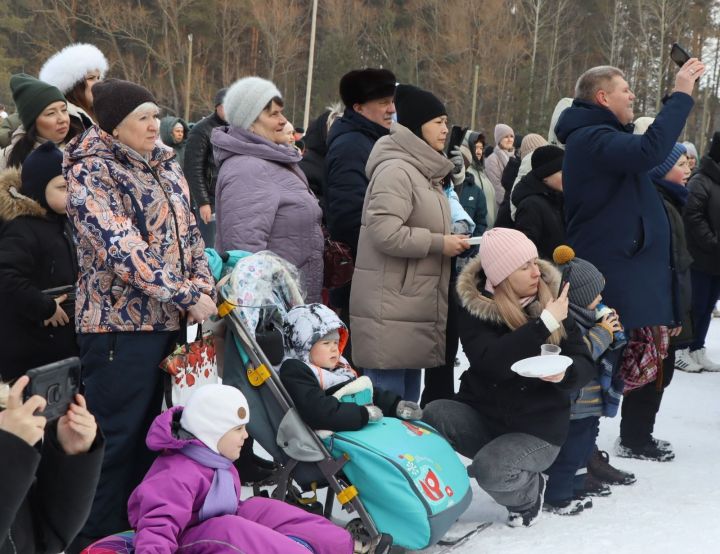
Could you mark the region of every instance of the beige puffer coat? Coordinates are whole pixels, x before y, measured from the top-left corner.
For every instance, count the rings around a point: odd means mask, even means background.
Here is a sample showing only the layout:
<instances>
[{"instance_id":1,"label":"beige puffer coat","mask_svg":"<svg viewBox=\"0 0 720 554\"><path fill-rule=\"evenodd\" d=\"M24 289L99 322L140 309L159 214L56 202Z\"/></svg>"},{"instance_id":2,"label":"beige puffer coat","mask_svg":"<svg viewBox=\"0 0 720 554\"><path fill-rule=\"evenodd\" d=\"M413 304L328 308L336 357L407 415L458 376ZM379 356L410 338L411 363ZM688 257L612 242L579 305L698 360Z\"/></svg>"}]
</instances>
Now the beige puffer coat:
<instances>
[{"instance_id":1,"label":"beige puffer coat","mask_svg":"<svg viewBox=\"0 0 720 554\"><path fill-rule=\"evenodd\" d=\"M379 369L396 369L434 367L445 363L445 333L450 272L450 258L443 255L443 235L450 234L451 221L449 204L442 188L442 180L454 169L451 162L402 125L393 122L389 135L377 140L365 169L370 181L365 197L350 302L351 335L353 343L353 360L360 367Z\"/></svg>"}]
</instances>

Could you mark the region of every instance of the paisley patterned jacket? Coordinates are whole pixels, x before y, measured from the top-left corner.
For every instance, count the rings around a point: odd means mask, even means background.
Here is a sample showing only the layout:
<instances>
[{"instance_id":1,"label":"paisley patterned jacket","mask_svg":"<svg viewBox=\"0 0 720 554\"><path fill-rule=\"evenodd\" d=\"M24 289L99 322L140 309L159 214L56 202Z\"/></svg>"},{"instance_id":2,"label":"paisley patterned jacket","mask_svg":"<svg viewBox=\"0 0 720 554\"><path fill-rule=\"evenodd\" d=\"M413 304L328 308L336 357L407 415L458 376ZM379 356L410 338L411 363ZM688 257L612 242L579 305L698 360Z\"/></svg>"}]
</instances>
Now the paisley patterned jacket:
<instances>
[{"instance_id":1,"label":"paisley patterned jacket","mask_svg":"<svg viewBox=\"0 0 720 554\"><path fill-rule=\"evenodd\" d=\"M156 146L148 161L104 131L95 126L68 143L64 154L63 173L68 183L67 214L74 227L79 263L75 316L77 333L96 333L126 331L167 331L179 329L181 312L196 304L202 292L215 298L214 282L204 254L204 244L191 211L187 183L172 151L166 147Z\"/></svg>"}]
</instances>

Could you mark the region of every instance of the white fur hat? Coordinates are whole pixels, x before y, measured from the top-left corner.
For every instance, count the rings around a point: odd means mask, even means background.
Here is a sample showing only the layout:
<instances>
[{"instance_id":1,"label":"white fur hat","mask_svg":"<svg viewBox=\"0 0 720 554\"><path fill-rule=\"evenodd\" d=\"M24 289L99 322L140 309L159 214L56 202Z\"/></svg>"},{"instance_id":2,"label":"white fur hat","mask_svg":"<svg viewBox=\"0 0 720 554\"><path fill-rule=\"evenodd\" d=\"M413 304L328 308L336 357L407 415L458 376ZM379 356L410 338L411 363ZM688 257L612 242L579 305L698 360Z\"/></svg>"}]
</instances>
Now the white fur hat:
<instances>
[{"instance_id":1,"label":"white fur hat","mask_svg":"<svg viewBox=\"0 0 720 554\"><path fill-rule=\"evenodd\" d=\"M108 71L108 60L97 47L91 44L77 43L68 46L56 53L47 60L39 72L39 79L58 88L64 94L69 93L78 82L84 79L88 71L99 70L102 79Z\"/></svg>"},{"instance_id":2,"label":"white fur hat","mask_svg":"<svg viewBox=\"0 0 720 554\"><path fill-rule=\"evenodd\" d=\"M247 130L260 114L266 105L275 97L282 97L281 93L271 81L254 76L240 79L229 88L225 96L223 104L227 121L232 125Z\"/></svg>"},{"instance_id":3,"label":"white fur hat","mask_svg":"<svg viewBox=\"0 0 720 554\"><path fill-rule=\"evenodd\" d=\"M219 384L207 384L200 387L191 394L183 409L180 422L182 428L191 433L213 451L218 453L218 442L225 433L249 421L249 408L247 400L239 389L231 386Z\"/></svg>"}]
</instances>

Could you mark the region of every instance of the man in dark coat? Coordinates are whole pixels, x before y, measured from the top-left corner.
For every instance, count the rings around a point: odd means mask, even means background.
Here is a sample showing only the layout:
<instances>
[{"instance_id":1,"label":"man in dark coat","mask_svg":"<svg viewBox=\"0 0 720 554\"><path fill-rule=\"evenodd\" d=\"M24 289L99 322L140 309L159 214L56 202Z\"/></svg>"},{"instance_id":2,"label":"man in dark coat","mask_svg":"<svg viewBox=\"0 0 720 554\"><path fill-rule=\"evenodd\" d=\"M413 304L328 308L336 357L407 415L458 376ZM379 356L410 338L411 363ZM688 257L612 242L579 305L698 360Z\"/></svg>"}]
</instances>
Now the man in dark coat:
<instances>
[{"instance_id":1,"label":"man in dark coat","mask_svg":"<svg viewBox=\"0 0 720 554\"><path fill-rule=\"evenodd\" d=\"M303 138L305 146L302 160L298 163L307 178L310 188L318 199L325 214L324 190L326 189L325 182L325 158L327 151L327 130L328 118L331 113L331 109L326 109L321 115L310 123L307 131Z\"/></svg>"},{"instance_id":2,"label":"man in dark coat","mask_svg":"<svg viewBox=\"0 0 720 554\"><path fill-rule=\"evenodd\" d=\"M396 81L394 74L388 70L368 68L350 71L341 78L339 89L345 108L343 116L333 124L328 134L328 148L325 160L326 178L324 200L325 216L331 239L348 244L354 258L356 257L364 198L369 181L365 169L371 150L378 139L388 134L395 112L394 96ZM349 311L350 283L344 287L332 290L330 294L331 304L338 310L344 322L348 325ZM346 357L350 358L352 348L348 345Z\"/></svg>"},{"instance_id":3,"label":"man in dark coat","mask_svg":"<svg viewBox=\"0 0 720 554\"><path fill-rule=\"evenodd\" d=\"M626 328L674 324L671 290L670 247L670 230L662 201L646 172L664 161L680 135L693 104L691 96L695 81L704 73L704 64L693 57L678 71L673 92L645 135L633 135L630 124L633 119L632 103L635 98L620 69L609 66L595 67L585 72L578 80L573 105L563 112L556 127L556 135L566 146L563 171L566 229L568 240L578 256L591 262L604 274L607 280L604 296L608 304L618 311Z\"/></svg>"},{"instance_id":4,"label":"man in dark coat","mask_svg":"<svg viewBox=\"0 0 720 554\"><path fill-rule=\"evenodd\" d=\"M193 126L187 137L183 170L189 186L198 226L206 246L213 247L215 240L215 222L213 216L215 209L215 188L217 177L217 167L214 161L213 150L210 140L213 129L219 126L226 125L223 103L227 87L218 91L215 96L215 108L213 113L207 116Z\"/></svg>"},{"instance_id":5,"label":"man in dark coat","mask_svg":"<svg viewBox=\"0 0 720 554\"><path fill-rule=\"evenodd\" d=\"M354 70L343 76L340 82L340 94L345 107L344 115L333 124L328 134L328 149L325 162L326 172L326 217L331 238L346 243L356 255L363 203L369 180L366 174L365 167L371 151L376 141L387 134L395 112L394 95L396 78L389 70L368 68L361 70Z\"/></svg>"}]
</instances>

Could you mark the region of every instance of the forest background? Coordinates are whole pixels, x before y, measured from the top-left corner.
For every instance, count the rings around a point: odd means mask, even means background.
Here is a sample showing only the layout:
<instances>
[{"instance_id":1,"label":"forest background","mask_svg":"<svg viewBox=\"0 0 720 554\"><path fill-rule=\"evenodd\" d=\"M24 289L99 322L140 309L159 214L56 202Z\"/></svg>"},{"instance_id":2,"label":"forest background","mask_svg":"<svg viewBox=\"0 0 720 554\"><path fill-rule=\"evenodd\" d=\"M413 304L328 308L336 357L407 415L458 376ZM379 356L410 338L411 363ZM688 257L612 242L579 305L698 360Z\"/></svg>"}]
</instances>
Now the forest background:
<instances>
[{"instance_id":1,"label":"forest background","mask_svg":"<svg viewBox=\"0 0 720 554\"><path fill-rule=\"evenodd\" d=\"M671 90L676 69L669 59L670 44L677 42L709 64L683 137L696 143L701 151L718 125L720 73L720 1L712 0L319 0L310 118L319 115L327 105L338 100L338 80L350 68L384 67L392 70L400 81L432 90L446 102L452 122L490 133L497 121L511 124L517 133L537 132L546 136L553 107L562 96L572 96L576 78L591 65L610 64L622 67L636 95L635 116L657 114L663 96ZM191 121L210 113L214 91L245 75L258 75L273 80L284 94L287 117L299 127L303 122L313 0L0 0L0 101L10 105L9 75L22 71L36 75L47 57L67 44L78 41L95 43L111 61L109 75L142 83L155 94L164 113L184 115L189 87ZM479 66L476 117L471 121L475 66ZM193 36L191 73L188 79L188 34Z\"/></svg>"}]
</instances>

